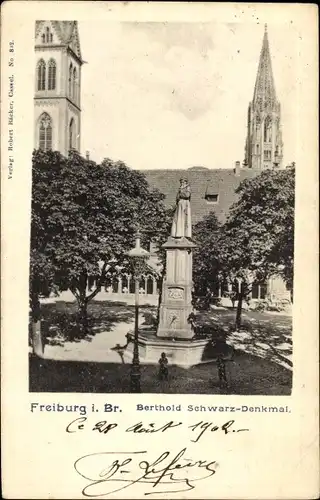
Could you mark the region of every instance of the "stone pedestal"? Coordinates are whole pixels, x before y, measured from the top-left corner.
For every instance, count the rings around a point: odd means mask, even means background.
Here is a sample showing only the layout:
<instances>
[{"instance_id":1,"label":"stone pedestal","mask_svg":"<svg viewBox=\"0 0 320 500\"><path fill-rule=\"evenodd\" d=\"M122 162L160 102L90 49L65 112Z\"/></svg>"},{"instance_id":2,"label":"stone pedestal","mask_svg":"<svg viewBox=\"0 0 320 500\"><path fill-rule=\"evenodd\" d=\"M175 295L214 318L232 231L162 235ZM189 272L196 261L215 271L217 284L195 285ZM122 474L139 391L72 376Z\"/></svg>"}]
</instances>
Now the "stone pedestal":
<instances>
[{"instance_id":1,"label":"stone pedestal","mask_svg":"<svg viewBox=\"0 0 320 500\"><path fill-rule=\"evenodd\" d=\"M208 347L210 343L208 339L200 340L174 340L171 338L161 338L156 335L154 331L142 327L139 331L138 344L140 361L144 364L152 364L159 366L159 359L164 351L169 363L169 368L173 365L188 367L212 361L210 354L208 356ZM133 332L129 332L129 337L131 341L128 345L124 355L129 362L132 360L134 344L134 336Z\"/></svg>"},{"instance_id":2,"label":"stone pedestal","mask_svg":"<svg viewBox=\"0 0 320 500\"><path fill-rule=\"evenodd\" d=\"M169 237L167 242L163 246L166 251L166 275L163 284L162 297L159 314L159 325L157 333L157 337L171 339L191 339L194 334L188 320L189 316L192 311L191 301L192 297L192 251L196 246L193 242L184 237L178 238Z\"/></svg>"}]
</instances>

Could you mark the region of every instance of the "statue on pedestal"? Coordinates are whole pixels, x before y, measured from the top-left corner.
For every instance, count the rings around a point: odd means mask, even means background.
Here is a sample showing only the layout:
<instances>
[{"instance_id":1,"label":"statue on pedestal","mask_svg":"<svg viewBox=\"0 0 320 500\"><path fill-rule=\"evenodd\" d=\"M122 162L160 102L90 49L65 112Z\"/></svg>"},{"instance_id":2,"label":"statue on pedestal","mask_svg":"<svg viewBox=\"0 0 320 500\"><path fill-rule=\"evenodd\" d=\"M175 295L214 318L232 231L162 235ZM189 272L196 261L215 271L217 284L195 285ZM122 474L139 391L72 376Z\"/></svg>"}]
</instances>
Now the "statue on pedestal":
<instances>
[{"instance_id":1,"label":"statue on pedestal","mask_svg":"<svg viewBox=\"0 0 320 500\"><path fill-rule=\"evenodd\" d=\"M180 186L177 194L176 201L176 209L173 220L171 231L171 236L174 238L180 238L182 237L191 238L191 204L190 206L191 192L190 185L186 179L182 178L180 181Z\"/></svg>"},{"instance_id":2,"label":"statue on pedestal","mask_svg":"<svg viewBox=\"0 0 320 500\"><path fill-rule=\"evenodd\" d=\"M163 247L166 251L166 272L163 282L160 307L159 310L159 323L157 333L158 337L174 339L190 339L195 335L188 320L189 315L192 311L192 252L196 245L191 239L192 228L191 221L191 208L190 204L191 192L190 186L187 180L181 178L176 200L177 200L176 207L171 229L171 234Z\"/></svg>"}]
</instances>

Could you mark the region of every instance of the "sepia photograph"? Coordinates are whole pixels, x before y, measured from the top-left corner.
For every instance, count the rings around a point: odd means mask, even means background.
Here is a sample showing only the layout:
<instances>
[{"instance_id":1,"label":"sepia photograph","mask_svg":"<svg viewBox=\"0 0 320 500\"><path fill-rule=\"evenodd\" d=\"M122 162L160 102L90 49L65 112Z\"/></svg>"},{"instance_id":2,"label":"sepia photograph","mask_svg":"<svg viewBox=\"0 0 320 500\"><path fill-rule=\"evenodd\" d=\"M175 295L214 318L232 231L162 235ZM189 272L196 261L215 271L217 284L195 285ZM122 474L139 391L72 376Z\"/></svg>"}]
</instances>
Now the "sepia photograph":
<instances>
[{"instance_id":1,"label":"sepia photograph","mask_svg":"<svg viewBox=\"0 0 320 500\"><path fill-rule=\"evenodd\" d=\"M318 8L312 4L199 2L113 2L12 0L2 6L1 69L1 196L2 248L1 422L2 497L53 499L95 498L214 499L278 500L319 498L319 438L318 173Z\"/></svg>"},{"instance_id":2,"label":"sepia photograph","mask_svg":"<svg viewBox=\"0 0 320 500\"><path fill-rule=\"evenodd\" d=\"M292 389L292 327L294 271L295 181L298 127L298 96L297 33L292 27L260 21L253 23L160 22L37 20L34 28L34 148L30 164L32 171L29 284L29 391L37 393L125 393L290 396Z\"/></svg>"}]
</instances>

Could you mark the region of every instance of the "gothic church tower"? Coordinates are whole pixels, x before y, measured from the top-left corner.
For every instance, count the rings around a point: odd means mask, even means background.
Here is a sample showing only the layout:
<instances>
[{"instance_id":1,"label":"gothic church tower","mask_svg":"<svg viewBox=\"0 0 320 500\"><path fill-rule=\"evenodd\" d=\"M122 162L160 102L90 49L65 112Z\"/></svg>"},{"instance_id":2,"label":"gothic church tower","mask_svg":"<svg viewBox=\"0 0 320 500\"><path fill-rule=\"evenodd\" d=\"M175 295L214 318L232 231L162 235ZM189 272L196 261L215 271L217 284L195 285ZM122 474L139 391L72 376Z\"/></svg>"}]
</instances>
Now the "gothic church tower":
<instances>
[{"instance_id":1,"label":"gothic church tower","mask_svg":"<svg viewBox=\"0 0 320 500\"><path fill-rule=\"evenodd\" d=\"M81 67L83 63L81 55L77 21L36 21L35 36L35 53L36 57L35 68L35 83L34 106L35 111L34 148L46 150L59 150L63 155L67 155L70 149L80 150L81 112L80 104L81 84Z\"/></svg>"},{"instance_id":2,"label":"gothic church tower","mask_svg":"<svg viewBox=\"0 0 320 500\"><path fill-rule=\"evenodd\" d=\"M283 148L281 129L281 115L280 104L277 100L272 70L267 29L265 24L265 29L253 98L249 105L248 112L248 118L246 148L245 163L247 167L255 169L276 168L281 167Z\"/></svg>"}]
</instances>

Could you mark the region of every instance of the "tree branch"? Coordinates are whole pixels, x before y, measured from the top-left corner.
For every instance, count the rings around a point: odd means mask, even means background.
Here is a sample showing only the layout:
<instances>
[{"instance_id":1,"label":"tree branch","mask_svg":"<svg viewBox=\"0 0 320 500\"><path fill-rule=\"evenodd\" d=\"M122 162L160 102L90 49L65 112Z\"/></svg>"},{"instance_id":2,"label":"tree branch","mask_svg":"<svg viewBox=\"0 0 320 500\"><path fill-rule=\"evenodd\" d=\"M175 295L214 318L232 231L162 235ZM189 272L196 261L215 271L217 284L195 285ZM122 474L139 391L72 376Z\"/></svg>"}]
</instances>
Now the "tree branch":
<instances>
[{"instance_id":1,"label":"tree branch","mask_svg":"<svg viewBox=\"0 0 320 500\"><path fill-rule=\"evenodd\" d=\"M102 267L99 279L97 281L97 285L95 289L91 294L86 297L86 301L88 302L94 298L101 290L102 283L104 278L105 278L105 274L107 265L107 262L105 261Z\"/></svg>"},{"instance_id":2,"label":"tree branch","mask_svg":"<svg viewBox=\"0 0 320 500\"><path fill-rule=\"evenodd\" d=\"M70 289L71 292L73 293L77 300L79 300L80 296L77 290L74 286L71 286Z\"/></svg>"}]
</instances>

